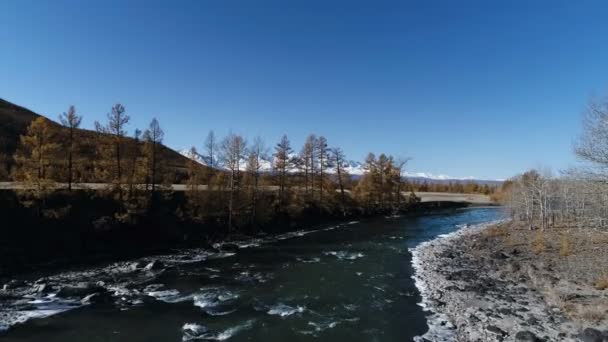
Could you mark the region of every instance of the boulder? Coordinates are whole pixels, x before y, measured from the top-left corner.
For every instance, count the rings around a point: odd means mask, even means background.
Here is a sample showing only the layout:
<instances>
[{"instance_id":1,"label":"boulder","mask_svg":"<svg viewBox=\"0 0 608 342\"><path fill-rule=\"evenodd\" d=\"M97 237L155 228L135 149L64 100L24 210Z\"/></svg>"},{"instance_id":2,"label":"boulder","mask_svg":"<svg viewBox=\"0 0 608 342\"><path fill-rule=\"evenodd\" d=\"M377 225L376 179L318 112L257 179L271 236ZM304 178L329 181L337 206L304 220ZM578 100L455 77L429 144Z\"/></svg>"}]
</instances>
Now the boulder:
<instances>
[{"instance_id":1,"label":"boulder","mask_svg":"<svg viewBox=\"0 0 608 342\"><path fill-rule=\"evenodd\" d=\"M113 302L113 298L111 294L106 291L102 291L104 292L99 292L93 293L84 297L81 301L82 304L100 304L111 303Z\"/></svg>"},{"instance_id":2,"label":"boulder","mask_svg":"<svg viewBox=\"0 0 608 342\"><path fill-rule=\"evenodd\" d=\"M520 331L515 335L515 339L516 341L529 342L540 342L540 339L533 333L529 331Z\"/></svg>"},{"instance_id":3,"label":"boulder","mask_svg":"<svg viewBox=\"0 0 608 342\"><path fill-rule=\"evenodd\" d=\"M27 285L25 281L12 279L14 280L11 280L7 283L3 285L2 290L6 291Z\"/></svg>"},{"instance_id":4,"label":"boulder","mask_svg":"<svg viewBox=\"0 0 608 342\"><path fill-rule=\"evenodd\" d=\"M590 328L586 328L580 335L580 339L584 342L603 342L608 341L608 336L600 331L596 329Z\"/></svg>"},{"instance_id":5,"label":"boulder","mask_svg":"<svg viewBox=\"0 0 608 342\"><path fill-rule=\"evenodd\" d=\"M165 268L165 266L161 261L155 260L146 265L143 269L146 271L157 271L161 270Z\"/></svg>"},{"instance_id":6,"label":"boulder","mask_svg":"<svg viewBox=\"0 0 608 342\"><path fill-rule=\"evenodd\" d=\"M57 294L58 297L66 298L71 297L84 297L89 295L93 293L101 293L106 292L105 288L98 286L94 284L83 284L76 286L66 286L61 288Z\"/></svg>"},{"instance_id":7,"label":"boulder","mask_svg":"<svg viewBox=\"0 0 608 342\"><path fill-rule=\"evenodd\" d=\"M503 337L507 335L507 333L501 329L493 325L490 325L486 327L486 330L498 336L499 336Z\"/></svg>"},{"instance_id":8,"label":"boulder","mask_svg":"<svg viewBox=\"0 0 608 342\"><path fill-rule=\"evenodd\" d=\"M223 243L220 248L222 251L229 252L236 252L239 248L239 246L237 244L233 243Z\"/></svg>"}]
</instances>

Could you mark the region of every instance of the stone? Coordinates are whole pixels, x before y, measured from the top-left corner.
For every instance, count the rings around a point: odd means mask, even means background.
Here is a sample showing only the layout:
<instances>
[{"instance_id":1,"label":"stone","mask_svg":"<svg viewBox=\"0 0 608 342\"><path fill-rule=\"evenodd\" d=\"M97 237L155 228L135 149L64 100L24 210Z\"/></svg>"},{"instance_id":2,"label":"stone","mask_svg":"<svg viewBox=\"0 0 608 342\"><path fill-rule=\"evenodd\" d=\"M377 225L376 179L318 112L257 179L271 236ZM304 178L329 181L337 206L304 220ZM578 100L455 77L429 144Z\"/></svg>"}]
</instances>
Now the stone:
<instances>
[{"instance_id":1,"label":"stone","mask_svg":"<svg viewBox=\"0 0 608 342\"><path fill-rule=\"evenodd\" d=\"M486 327L486 330L499 336L506 336L507 334L506 332L499 328L493 325L490 325Z\"/></svg>"},{"instance_id":2,"label":"stone","mask_svg":"<svg viewBox=\"0 0 608 342\"><path fill-rule=\"evenodd\" d=\"M22 286L25 286L26 284L25 282L21 280L16 280L14 279L10 281L3 286L2 290L7 291L13 289L15 289Z\"/></svg>"},{"instance_id":3,"label":"stone","mask_svg":"<svg viewBox=\"0 0 608 342\"><path fill-rule=\"evenodd\" d=\"M81 300L82 305L83 304L99 304L110 303L114 300L113 299L112 295L106 291L102 291L104 292L98 292L88 295Z\"/></svg>"},{"instance_id":4,"label":"stone","mask_svg":"<svg viewBox=\"0 0 608 342\"><path fill-rule=\"evenodd\" d=\"M587 328L581 333L580 337L583 342L603 342L608 340L608 337L606 340L605 338L606 336L600 331L596 329L591 328Z\"/></svg>"},{"instance_id":5,"label":"stone","mask_svg":"<svg viewBox=\"0 0 608 342\"><path fill-rule=\"evenodd\" d=\"M161 270L165 268L165 266L162 262L155 260L145 266L144 269L146 271L156 271Z\"/></svg>"},{"instance_id":6,"label":"stone","mask_svg":"<svg viewBox=\"0 0 608 342\"><path fill-rule=\"evenodd\" d=\"M535 334L529 331L520 331L515 335L515 339L516 341L529 342L539 342L540 340Z\"/></svg>"},{"instance_id":7,"label":"stone","mask_svg":"<svg viewBox=\"0 0 608 342\"><path fill-rule=\"evenodd\" d=\"M57 296L62 298L75 297L82 297L87 296L93 293L99 293L106 292L105 288L101 287L91 284L84 284L79 286L67 286L63 287L58 291Z\"/></svg>"}]
</instances>

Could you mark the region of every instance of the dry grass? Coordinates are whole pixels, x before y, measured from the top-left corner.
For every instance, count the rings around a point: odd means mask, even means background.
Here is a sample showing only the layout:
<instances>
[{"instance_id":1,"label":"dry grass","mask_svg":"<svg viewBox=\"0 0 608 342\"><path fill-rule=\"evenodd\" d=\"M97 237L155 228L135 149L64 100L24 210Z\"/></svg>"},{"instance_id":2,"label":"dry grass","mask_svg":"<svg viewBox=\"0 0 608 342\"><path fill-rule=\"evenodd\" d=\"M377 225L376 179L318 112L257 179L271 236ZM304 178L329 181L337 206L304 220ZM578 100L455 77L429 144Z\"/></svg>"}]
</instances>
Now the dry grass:
<instances>
[{"instance_id":1,"label":"dry grass","mask_svg":"<svg viewBox=\"0 0 608 342\"><path fill-rule=\"evenodd\" d=\"M487 237L494 238L499 237L503 237L508 235L508 229L506 226L502 225L496 225L484 230L484 235Z\"/></svg>"},{"instance_id":2,"label":"dry grass","mask_svg":"<svg viewBox=\"0 0 608 342\"><path fill-rule=\"evenodd\" d=\"M537 255L543 253L547 250L547 246L544 232L542 230L538 230L538 231L534 233L534 235L532 239L531 248L533 253Z\"/></svg>"},{"instance_id":3,"label":"dry grass","mask_svg":"<svg viewBox=\"0 0 608 342\"><path fill-rule=\"evenodd\" d=\"M578 313L579 317L586 321L595 322L599 322L603 321L606 317L608 311L604 305L587 305L578 307Z\"/></svg>"},{"instance_id":4,"label":"dry grass","mask_svg":"<svg viewBox=\"0 0 608 342\"><path fill-rule=\"evenodd\" d=\"M594 284L595 288L599 290L604 290L608 289L608 275L606 275L602 277L596 280L596 281Z\"/></svg>"},{"instance_id":5,"label":"dry grass","mask_svg":"<svg viewBox=\"0 0 608 342\"><path fill-rule=\"evenodd\" d=\"M561 235L560 240L559 255L563 257L569 256L573 254L574 254L574 252L570 239L566 233L565 233Z\"/></svg>"}]
</instances>

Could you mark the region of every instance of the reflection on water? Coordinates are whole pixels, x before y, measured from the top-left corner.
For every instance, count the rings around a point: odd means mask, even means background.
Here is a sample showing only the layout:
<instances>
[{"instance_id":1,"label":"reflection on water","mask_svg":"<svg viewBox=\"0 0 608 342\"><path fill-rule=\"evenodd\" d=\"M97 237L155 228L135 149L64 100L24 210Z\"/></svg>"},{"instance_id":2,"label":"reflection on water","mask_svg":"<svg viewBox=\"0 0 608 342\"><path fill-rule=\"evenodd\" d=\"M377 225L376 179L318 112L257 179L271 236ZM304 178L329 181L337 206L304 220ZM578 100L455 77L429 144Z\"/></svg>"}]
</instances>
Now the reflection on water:
<instances>
[{"instance_id":1,"label":"reflection on water","mask_svg":"<svg viewBox=\"0 0 608 342\"><path fill-rule=\"evenodd\" d=\"M16 286L10 296L0 297L0 328L8 329L0 337L4 341L178 341L207 340L254 341L408 341L426 331L425 315L417 304L420 300L412 278L411 257L407 249L423 241L454 230L459 224L484 222L501 218L500 209L485 208L461 210L427 216L406 218L394 217L352 222L315 231L300 231L269 238L243 242L237 252L216 252L201 250L189 250L163 256L109 265L103 268L66 272Z\"/></svg>"}]
</instances>

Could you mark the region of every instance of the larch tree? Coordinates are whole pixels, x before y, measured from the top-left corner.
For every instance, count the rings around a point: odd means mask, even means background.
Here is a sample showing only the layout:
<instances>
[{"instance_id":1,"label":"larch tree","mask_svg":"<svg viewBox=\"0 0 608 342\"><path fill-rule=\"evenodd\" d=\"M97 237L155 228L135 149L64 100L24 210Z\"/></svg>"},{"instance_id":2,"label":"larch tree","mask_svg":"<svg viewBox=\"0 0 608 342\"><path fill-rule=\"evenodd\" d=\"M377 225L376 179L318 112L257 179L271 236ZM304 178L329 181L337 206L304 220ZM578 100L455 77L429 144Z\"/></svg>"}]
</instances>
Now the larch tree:
<instances>
[{"instance_id":1,"label":"larch tree","mask_svg":"<svg viewBox=\"0 0 608 342\"><path fill-rule=\"evenodd\" d=\"M346 158L344 153L341 148L337 147L331 149L331 155L333 167L335 168L335 172L336 180L338 184L340 192L342 211L344 216L346 216L346 203L345 184L350 178L346 169Z\"/></svg>"},{"instance_id":2,"label":"larch tree","mask_svg":"<svg viewBox=\"0 0 608 342\"><path fill-rule=\"evenodd\" d=\"M33 192L33 196L35 200L43 200L48 191L52 190L55 186L56 181L53 177L53 172L54 162L57 158L60 147L57 142L57 130L45 117L39 117L32 121L27 130L26 134L20 137L20 144L15 155L16 167L14 176L15 180L25 183L26 190ZM38 211L40 214L40 206L38 206Z\"/></svg>"},{"instance_id":3,"label":"larch tree","mask_svg":"<svg viewBox=\"0 0 608 342\"><path fill-rule=\"evenodd\" d=\"M69 107L68 111L61 114L59 118L61 123L67 130L67 141L65 141L67 158L67 165L66 165L68 189L70 191L72 190L72 186L74 174L74 155L78 139L77 138L77 130L80 125L82 120L82 116L77 115L75 107L73 105Z\"/></svg>"},{"instance_id":4,"label":"larch tree","mask_svg":"<svg viewBox=\"0 0 608 342\"><path fill-rule=\"evenodd\" d=\"M204 155L205 162L209 168L207 176L207 185L208 189L211 189L212 179L215 173L215 168L217 168L217 157L218 143L215 134L212 129L208 134L204 143L205 157Z\"/></svg>"},{"instance_id":5,"label":"larch tree","mask_svg":"<svg viewBox=\"0 0 608 342\"><path fill-rule=\"evenodd\" d=\"M97 147L102 149L99 155L106 160L106 169L109 171L108 180L112 182L118 191L119 199L122 203L123 194L122 190L123 174L122 170L123 150L123 146L127 132L125 128L131 118L125 112L124 106L118 103L112 107L111 112L107 114L107 123L104 125L96 121L95 126L96 130L106 136L107 144L101 144Z\"/></svg>"},{"instance_id":6,"label":"larch tree","mask_svg":"<svg viewBox=\"0 0 608 342\"><path fill-rule=\"evenodd\" d=\"M199 175L199 166L198 159L199 155L196 149L193 145L188 152L188 162L187 167L188 179L187 183L188 187L188 190L193 191L198 191L199 189L200 178Z\"/></svg>"},{"instance_id":7,"label":"larch tree","mask_svg":"<svg viewBox=\"0 0 608 342\"><path fill-rule=\"evenodd\" d=\"M150 187L152 192L155 192L159 183L161 182L162 176L160 168L162 164L161 157L161 148L164 137L164 132L161 128L157 119L153 118L148 129L143 133L146 149L145 148L148 165L148 171Z\"/></svg>"},{"instance_id":8,"label":"larch tree","mask_svg":"<svg viewBox=\"0 0 608 342\"><path fill-rule=\"evenodd\" d=\"M141 166L141 155L140 151L141 147L141 137L142 133L140 129L135 129L132 140L130 144L129 153L129 164L128 168L129 174L127 180L128 185L129 189L129 196L133 195L137 184L142 177L140 177L142 173Z\"/></svg>"},{"instance_id":9,"label":"larch tree","mask_svg":"<svg viewBox=\"0 0 608 342\"><path fill-rule=\"evenodd\" d=\"M329 150L326 138L320 135L316 142L316 146L318 166L319 174L319 202L322 207L323 203L323 195L324 189L325 177L324 173L328 166L329 158Z\"/></svg>"},{"instance_id":10,"label":"larch tree","mask_svg":"<svg viewBox=\"0 0 608 342\"><path fill-rule=\"evenodd\" d=\"M402 193L404 190L403 183L404 185L405 171L405 167L410 159L409 158L405 158L399 157L394 163L394 171L395 176L396 188L397 208L401 210L401 203Z\"/></svg>"},{"instance_id":11,"label":"larch tree","mask_svg":"<svg viewBox=\"0 0 608 342\"><path fill-rule=\"evenodd\" d=\"M304 144L300 153L300 159L301 161L300 166L303 172L304 178L305 188L305 192L308 194L310 190L314 188L315 159L316 143L317 138L314 134L310 134L307 138Z\"/></svg>"},{"instance_id":12,"label":"larch tree","mask_svg":"<svg viewBox=\"0 0 608 342\"><path fill-rule=\"evenodd\" d=\"M242 136L232 133L230 133L222 142L221 146L223 165L229 170L229 189L228 212L228 230L231 231L233 225L234 207L236 199L240 190L241 172L240 174L241 162L244 158L246 151L246 141Z\"/></svg>"},{"instance_id":13,"label":"larch tree","mask_svg":"<svg viewBox=\"0 0 608 342\"><path fill-rule=\"evenodd\" d=\"M252 145L249 150L247 166L247 170L250 175L251 179L251 215L250 220L252 225L256 223L258 196L261 176L264 162L268 160L268 152L265 144L262 138L258 136L259 137L254 138Z\"/></svg>"},{"instance_id":14,"label":"larch tree","mask_svg":"<svg viewBox=\"0 0 608 342\"><path fill-rule=\"evenodd\" d=\"M291 145L287 135L283 135L279 143L275 146L274 161L274 168L277 172L279 187L279 201L282 206L285 201L285 197L287 184L288 172L292 165L292 161L290 156L292 152Z\"/></svg>"}]
</instances>

